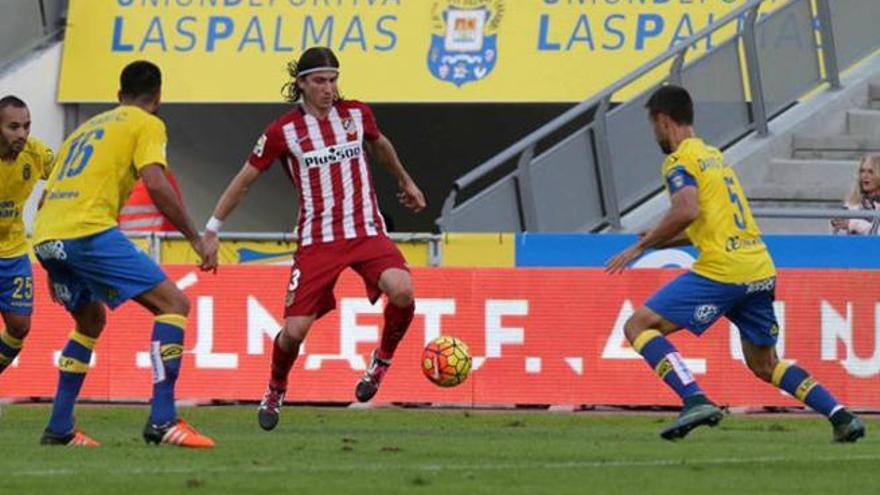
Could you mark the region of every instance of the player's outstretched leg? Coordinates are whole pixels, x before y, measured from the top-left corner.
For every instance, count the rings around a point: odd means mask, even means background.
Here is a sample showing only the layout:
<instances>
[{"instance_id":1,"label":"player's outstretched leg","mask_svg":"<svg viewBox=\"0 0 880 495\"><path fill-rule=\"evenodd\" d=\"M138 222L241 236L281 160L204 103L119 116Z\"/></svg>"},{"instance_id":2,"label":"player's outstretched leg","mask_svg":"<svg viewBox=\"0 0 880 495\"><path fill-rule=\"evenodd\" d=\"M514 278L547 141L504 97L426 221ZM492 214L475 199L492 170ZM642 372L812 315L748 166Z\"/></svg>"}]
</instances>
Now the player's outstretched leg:
<instances>
[{"instance_id":1,"label":"player's outstretched leg","mask_svg":"<svg viewBox=\"0 0 880 495\"><path fill-rule=\"evenodd\" d=\"M281 409L287 389L289 372L298 356L300 344L292 341L282 329L273 341L273 347L270 380L258 409L258 422L261 428L267 431L273 430L278 424Z\"/></svg>"},{"instance_id":2,"label":"player's outstretched leg","mask_svg":"<svg viewBox=\"0 0 880 495\"><path fill-rule=\"evenodd\" d=\"M683 408L675 422L661 432L661 437L667 440L675 440L683 438L693 429L702 425L715 426L721 421L723 415L721 410L707 398L674 346L657 330L650 329L639 332L632 342L633 348L640 353L655 372L684 402Z\"/></svg>"},{"instance_id":3,"label":"player's outstretched leg","mask_svg":"<svg viewBox=\"0 0 880 495\"><path fill-rule=\"evenodd\" d=\"M301 345L313 323L317 319L317 314L303 316L288 316L285 320L285 325L273 341L273 347L270 378L269 383L261 401L257 414L260 427L267 431L273 430L278 424L280 417L280 412L288 387L288 376L298 356Z\"/></svg>"},{"instance_id":4,"label":"player's outstretched leg","mask_svg":"<svg viewBox=\"0 0 880 495\"><path fill-rule=\"evenodd\" d=\"M361 402L366 402L372 399L377 392L382 380L390 367L393 356L399 343L402 339L411 323L414 315L414 306L410 289L409 295L403 298L406 305L394 305L395 298L390 297L384 311L385 322L379 348L373 351L370 364L356 386L356 399Z\"/></svg>"},{"instance_id":5,"label":"player's outstretched leg","mask_svg":"<svg viewBox=\"0 0 880 495\"><path fill-rule=\"evenodd\" d=\"M73 411L75 403L87 373L96 339L74 330L71 335L61 354L58 364L59 370L59 380L49 423L40 441L41 445L92 446L99 446L98 442L74 428ZM102 315L104 308L100 308Z\"/></svg>"},{"instance_id":6,"label":"player's outstretched leg","mask_svg":"<svg viewBox=\"0 0 880 495\"><path fill-rule=\"evenodd\" d=\"M146 442L156 444L164 443L189 448L210 448L214 446L214 440L200 433L178 416L175 406L175 384L179 375L183 352L184 333L188 317L178 314L164 314L155 316L150 351L153 374L153 395L150 416L142 434Z\"/></svg>"},{"instance_id":7,"label":"player's outstretched leg","mask_svg":"<svg viewBox=\"0 0 880 495\"><path fill-rule=\"evenodd\" d=\"M865 435L865 427L861 419L838 402L825 387L812 378L806 370L790 362L778 361L773 369L770 381L779 388L787 392L816 411L827 417L833 426L833 442L855 442Z\"/></svg>"},{"instance_id":8,"label":"player's outstretched leg","mask_svg":"<svg viewBox=\"0 0 880 495\"><path fill-rule=\"evenodd\" d=\"M133 299L155 315L150 345L150 353L153 377L153 398L149 417L143 431L143 438L147 443L172 445L191 448L212 448L215 444L213 439L200 433L178 416L175 407L175 385L180 372L183 350L184 336L189 310L189 301L186 295L172 282L166 278L154 286ZM155 270L157 279L165 276L158 267L150 263L145 265L145 269Z\"/></svg>"},{"instance_id":9,"label":"player's outstretched leg","mask_svg":"<svg viewBox=\"0 0 880 495\"><path fill-rule=\"evenodd\" d=\"M749 368L757 377L785 391L829 419L833 427L833 441L838 442L854 442L865 435L865 426L861 420L838 402L825 387L812 378L806 370L790 362L780 361L773 344L762 344L754 343L746 336L742 341L743 353ZM748 327L741 325L741 331Z\"/></svg>"}]
</instances>

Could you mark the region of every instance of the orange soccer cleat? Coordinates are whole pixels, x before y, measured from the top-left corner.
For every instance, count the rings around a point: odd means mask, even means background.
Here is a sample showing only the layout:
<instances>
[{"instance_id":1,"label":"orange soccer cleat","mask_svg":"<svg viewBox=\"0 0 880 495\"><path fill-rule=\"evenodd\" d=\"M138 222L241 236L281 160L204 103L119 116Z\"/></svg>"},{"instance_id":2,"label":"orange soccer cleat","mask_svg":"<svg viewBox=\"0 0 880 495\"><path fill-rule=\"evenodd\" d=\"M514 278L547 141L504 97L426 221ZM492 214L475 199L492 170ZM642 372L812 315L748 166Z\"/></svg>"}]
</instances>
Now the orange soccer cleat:
<instances>
[{"instance_id":1,"label":"orange soccer cleat","mask_svg":"<svg viewBox=\"0 0 880 495\"><path fill-rule=\"evenodd\" d=\"M59 435L47 430L43 434L40 441L40 445L69 446L92 447L96 447L100 446L100 442L90 437L81 431L77 430L65 435Z\"/></svg>"},{"instance_id":2,"label":"orange soccer cleat","mask_svg":"<svg viewBox=\"0 0 880 495\"><path fill-rule=\"evenodd\" d=\"M213 448L215 444L214 440L207 436L200 433L181 418L177 419L164 425L154 425L148 421L144 429L143 436L146 442L157 444L163 443L188 448Z\"/></svg>"}]
</instances>

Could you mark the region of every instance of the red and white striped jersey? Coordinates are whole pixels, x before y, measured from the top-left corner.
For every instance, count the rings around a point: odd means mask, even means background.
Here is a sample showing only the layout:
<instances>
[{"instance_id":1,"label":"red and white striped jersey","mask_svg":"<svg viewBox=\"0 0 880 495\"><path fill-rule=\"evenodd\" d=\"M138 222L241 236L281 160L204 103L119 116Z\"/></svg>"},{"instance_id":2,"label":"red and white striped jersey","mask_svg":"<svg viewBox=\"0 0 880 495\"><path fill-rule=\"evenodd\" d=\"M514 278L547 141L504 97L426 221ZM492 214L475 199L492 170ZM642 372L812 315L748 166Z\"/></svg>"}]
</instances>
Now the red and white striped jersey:
<instances>
[{"instance_id":1,"label":"red and white striped jersey","mask_svg":"<svg viewBox=\"0 0 880 495\"><path fill-rule=\"evenodd\" d=\"M371 109L364 103L351 100L343 100L335 103L326 119L319 119L307 113L299 106L270 124L257 142L248 160L251 165L262 171L267 170L277 159L281 159L286 172L299 192L299 212L298 229L301 246L376 235L386 233L384 220L380 214L364 147L364 140L376 140L381 136Z\"/></svg>"}]
</instances>

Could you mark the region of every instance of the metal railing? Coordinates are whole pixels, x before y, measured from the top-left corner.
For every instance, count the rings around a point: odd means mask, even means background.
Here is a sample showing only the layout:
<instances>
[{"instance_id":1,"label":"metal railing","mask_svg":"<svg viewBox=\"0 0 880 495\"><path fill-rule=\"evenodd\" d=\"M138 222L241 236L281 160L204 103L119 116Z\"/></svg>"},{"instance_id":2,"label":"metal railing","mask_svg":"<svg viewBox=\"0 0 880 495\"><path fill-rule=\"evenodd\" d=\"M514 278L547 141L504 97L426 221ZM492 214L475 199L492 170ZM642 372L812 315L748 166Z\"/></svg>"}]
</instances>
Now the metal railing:
<instances>
[{"instance_id":1,"label":"metal railing","mask_svg":"<svg viewBox=\"0 0 880 495\"><path fill-rule=\"evenodd\" d=\"M25 55L60 38L65 28L65 19L68 4L67 0L3 0L0 6L0 27L3 31L0 41L0 72L4 71Z\"/></svg>"},{"instance_id":2,"label":"metal railing","mask_svg":"<svg viewBox=\"0 0 880 495\"><path fill-rule=\"evenodd\" d=\"M443 238L442 234L422 233L389 233L388 235L394 242L413 243L425 243L428 250L428 266L442 266L442 242ZM298 239L297 234L286 232L219 232L220 241L259 241L285 243L295 243ZM122 231L129 239L148 239L148 248L147 253L155 262L160 263L162 256L162 240L182 240L186 238L179 232L144 232Z\"/></svg>"},{"instance_id":3,"label":"metal railing","mask_svg":"<svg viewBox=\"0 0 880 495\"><path fill-rule=\"evenodd\" d=\"M609 87L577 105L455 181L436 222L442 231L524 231L621 229L621 215L663 189L657 170L662 159L648 128L635 133L632 126L647 125L642 105L651 91L666 81L687 86L689 81L703 82L702 91L718 98L695 98L698 121L701 114L717 117L702 121L714 124L706 139L723 149L752 131L766 137L769 120L795 103L804 94L825 82L833 89L840 87L838 49L835 44L834 10L878 9L873 3L860 0L815 0L792 0L770 14L759 16L759 10L766 0L750 0L712 24L650 60ZM663 79L627 102L613 108L612 97L666 64L671 64ZM768 36L789 28L785 16L791 17L798 36L806 35L808 48L762 46ZM736 22L736 34L687 63L685 59L692 48ZM592 121L537 156L538 146L564 127L587 117L593 111ZM464 191L486 182L487 177L500 175L512 168L498 180L459 203ZM624 140L637 138L620 136L621 131L644 138L633 151ZM718 68L731 71L721 84L728 88L715 89ZM650 162L650 173L630 163L640 158ZM555 166L557 174L573 173L575 185L552 175ZM846 66L855 63L856 57L847 55ZM579 215L565 212L565 208L584 211ZM579 203L567 205L580 194ZM534 184L539 177L544 186ZM857 46L846 53L855 53Z\"/></svg>"},{"instance_id":4,"label":"metal railing","mask_svg":"<svg viewBox=\"0 0 880 495\"><path fill-rule=\"evenodd\" d=\"M851 219L876 219L880 218L880 210L861 210L839 209L807 208L752 208L752 215L761 218L779 218L802 219L832 219L836 218Z\"/></svg>"}]
</instances>

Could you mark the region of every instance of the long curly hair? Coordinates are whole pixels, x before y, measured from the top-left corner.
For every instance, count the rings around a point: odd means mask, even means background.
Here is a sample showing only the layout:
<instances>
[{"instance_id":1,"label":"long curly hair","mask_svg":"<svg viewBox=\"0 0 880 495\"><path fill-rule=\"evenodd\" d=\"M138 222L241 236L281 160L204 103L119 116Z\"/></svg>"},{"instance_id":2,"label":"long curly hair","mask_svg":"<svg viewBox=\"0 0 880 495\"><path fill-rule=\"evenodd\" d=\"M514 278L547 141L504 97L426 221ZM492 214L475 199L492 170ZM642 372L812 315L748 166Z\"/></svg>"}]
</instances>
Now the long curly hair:
<instances>
[{"instance_id":1,"label":"long curly hair","mask_svg":"<svg viewBox=\"0 0 880 495\"><path fill-rule=\"evenodd\" d=\"M315 68L328 67L339 69L340 65L336 56L330 48L324 47L312 47L303 52L298 60L288 62L287 66L287 70L290 80L283 85L281 92L287 102L294 103L300 100L302 96L302 92L297 83L301 73ZM337 99L341 99L341 95L337 95Z\"/></svg>"}]
</instances>

